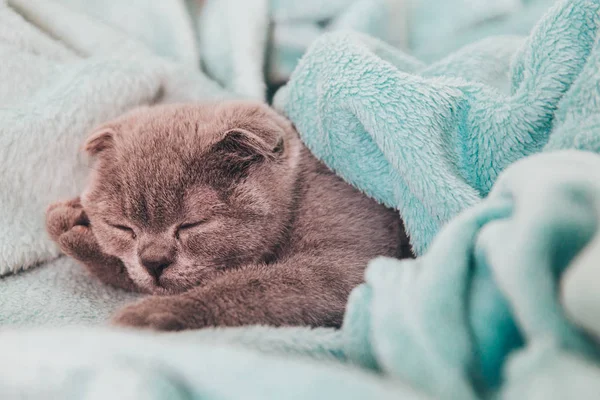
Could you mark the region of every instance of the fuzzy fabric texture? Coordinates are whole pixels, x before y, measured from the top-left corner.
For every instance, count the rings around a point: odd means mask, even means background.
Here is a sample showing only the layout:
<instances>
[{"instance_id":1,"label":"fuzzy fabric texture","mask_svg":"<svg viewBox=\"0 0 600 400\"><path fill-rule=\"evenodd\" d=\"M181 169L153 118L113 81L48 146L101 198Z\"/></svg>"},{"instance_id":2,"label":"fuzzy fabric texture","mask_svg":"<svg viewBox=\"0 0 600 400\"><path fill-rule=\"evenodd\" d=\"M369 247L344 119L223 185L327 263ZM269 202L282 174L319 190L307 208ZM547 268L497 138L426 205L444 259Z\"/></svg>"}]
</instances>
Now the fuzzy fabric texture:
<instances>
[{"instance_id":1,"label":"fuzzy fabric texture","mask_svg":"<svg viewBox=\"0 0 600 400\"><path fill-rule=\"evenodd\" d=\"M451 0L447 1L433 0L409 0L411 4L410 11L410 25L408 46L412 54L424 61L430 62L435 61L475 41L485 37L501 35L528 35L539 19L556 0Z\"/></svg>"},{"instance_id":2,"label":"fuzzy fabric texture","mask_svg":"<svg viewBox=\"0 0 600 400\"><path fill-rule=\"evenodd\" d=\"M494 396L505 398L593 398L599 389L600 366L597 319L600 314L600 301L585 279L596 281L600 276L598 267L600 186L600 157L593 153L570 150L536 155L517 162L503 173L486 200L458 216L441 231L426 254L417 260L403 261L380 259L372 262L367 272L365 285L355 290L349 302L344 330L353 342L354 359L406 381L437 398L473 399Z\"/></svg>"},{"instance_id":3,"label":"fuzzy fabric texture","mask_svg":"<svg viewBox=\"0 0 600 400\"><path fill-rule=\"evenodd\" d=\"M499 173L518 159L542 151L547 142L551 149L575 147L595 151L600 150L595 139L582 140L583 133L571 128L589 114L598 115L596 82L600 79L598 71L600 5L596 0L561 1L549 11L526 40L516 37L488 38L470 45L431 65L427 66L377 40L354 33L336 33L323 36L311 48L299 64L288 85L278 92L275 103L293 122L311 151L345 179L379 201L400 210L415 253L422 254L441 227L461 211L477 203L488 194ZM581 115L580 107L589 110Z\"/></svg>"},{"instance_id":4,"label":"fuzzy fabric texture","mask_svg":"<svg viewBox=\"0 0 600 400\"><path fill-rule=\"evenodd\" d=\"M203 64L208 73L233 92L254 99L264 99L267 86L280 84L286 81L301 57L313 41L324 32L349 29L378 37L398 45L407 43L407 0L309 0L305 1L287 0L205 0L205 7L198 20L200 50Z\"/></svg>"},{"instance_id":5,"label":"fuzzy fabric texture","mask_svg":"<svg viewBox=\"0 0 600 400\"><path fill-rule=\"evenodd\" d=\"M28 327L45 326L50 327L73 326L85 326L101 324L105 324L117 309L137 299L140 295L119 290L103 284L96 278L91 276L81 265L71 258L62 257L46 264L42 267L32 268L17 274L5 276L0 281L0 327Z\"/></svg>"}]
</instances>

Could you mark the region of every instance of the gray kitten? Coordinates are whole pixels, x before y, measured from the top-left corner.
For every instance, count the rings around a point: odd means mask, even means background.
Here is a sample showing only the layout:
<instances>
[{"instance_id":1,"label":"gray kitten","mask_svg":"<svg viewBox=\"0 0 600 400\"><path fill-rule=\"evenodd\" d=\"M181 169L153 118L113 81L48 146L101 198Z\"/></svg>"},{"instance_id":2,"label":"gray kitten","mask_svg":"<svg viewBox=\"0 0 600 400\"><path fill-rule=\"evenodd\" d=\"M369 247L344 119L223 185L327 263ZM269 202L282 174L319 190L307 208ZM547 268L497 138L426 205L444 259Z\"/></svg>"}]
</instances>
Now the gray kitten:
<instances>
[{"instance_id":1,"label":"gray kitten","mask_svg":"<svg viewBox=\"0 0 600 400\"><path fill-rule=\"evenodd\" d=\"M217 104L164 106L139 109L99 128L87 141L86 149L96 160L89 185L80 198L51 205L47 214L47 231L65 253L80 261L96 276L108 284L153 295L121 310L114 318L116 324L167 330L191 329L212 326L235 326L251 324L328 326L340 327L349 292L363 280L363 273L368 261L377 256L408 257L410 253L401 220L397 213L378 204L338 178L322 164L303 146L290 122L265 105L246 102L227 102Z\"/></svg>"}]
</instances>

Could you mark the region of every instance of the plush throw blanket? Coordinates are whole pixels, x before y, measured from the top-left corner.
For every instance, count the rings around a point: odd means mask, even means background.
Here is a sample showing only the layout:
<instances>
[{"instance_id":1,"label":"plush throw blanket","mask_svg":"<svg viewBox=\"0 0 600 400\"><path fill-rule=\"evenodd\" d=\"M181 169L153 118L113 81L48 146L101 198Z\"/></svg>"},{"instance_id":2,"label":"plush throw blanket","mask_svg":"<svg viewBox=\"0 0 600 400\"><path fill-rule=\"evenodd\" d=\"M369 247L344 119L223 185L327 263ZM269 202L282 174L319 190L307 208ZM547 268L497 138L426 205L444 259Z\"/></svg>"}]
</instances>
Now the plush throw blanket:
<instances>
[{"instance_id":1,"label":"plush throw blanket","mask_svg":"<svg viewBox=\"0 0 600 400\"><path fill-rule=\"evenodd\" d=\"M431 65L425 65L377 40L352 33L340 33L321 37L305 56L285 89L279 93L276 103L294 122L309 148L344 178L383 203L400 210L416 253L422 254L439 229L459 212L477 203L488 194L499 173L516 160L545 149L576 148L599 151L599 141L577 128L595 111L595 83L599 81L598 62L600 51L597 41L600 16L598 3L591 1L573 1L557 4L525 40L518 37L489 38L472 44Z\"/></svg>"},{"instance_id":2,"label":"plush throw blanket","mask_svg":"<svg viewBox=\"0 0 600 400\"><path fill-rule=\"evenodd\" d=\"M116 398L395 399L447 398L452 399L596 398L600 392L600 269L600 155L600 0L560 0L550 7L541 1L419 0L410 8L407 46L414 55L424 52L428 22L432 36L444 37L447 44L419 60L393 47L389 32L329 32L312 43L284 88L275 96L276 107L289 116L312 151L341 176L375 198L400 210L419 258L411 260L376 259L369 264L365 282L351 293L342 330L255 327L154 334L94 327L41 327L99 323L129 296L101 288L66 260L0 279L0 398ZM80 1L42 2L11 0L0 9L0 50L9 54L0 65L2 101L0 224L4 272L28 266L55 254L42 235L41 208L57 196L77 193L85 165L74 154L89 125L137 104L261 95L274 81L250 75L235 84L238 55L230 59L229 75L217 76L204 60L205 70L228 87L225 91L193 66L206 47L187 44L207 40L199 26L205 14L193 19L194 5L175 1L154 3L155 19L129 19L122 16L144 2L105 2L103 7ZM362 1L330 2L332 9L307 0L308 19L318 29L335 31L335 20L347 12L362 20L352 9ZM453 51L453 44L488 32L527 33L523 36L489 37ZM271 14L277 5L299 16L298 1L268 3L266 9ZM365 10L366 22L390 3L374 1ZM273 52L279 39L268 39L255 45ZM434 24L434 16L445 9L452 22ZM530 22L541 9L545 11L531 31ZM179 24L160 24L158 14ZM257 32L264 18L247 30ZM171 34L152 35L163 27Z\"/></svg>"}]
</instances>

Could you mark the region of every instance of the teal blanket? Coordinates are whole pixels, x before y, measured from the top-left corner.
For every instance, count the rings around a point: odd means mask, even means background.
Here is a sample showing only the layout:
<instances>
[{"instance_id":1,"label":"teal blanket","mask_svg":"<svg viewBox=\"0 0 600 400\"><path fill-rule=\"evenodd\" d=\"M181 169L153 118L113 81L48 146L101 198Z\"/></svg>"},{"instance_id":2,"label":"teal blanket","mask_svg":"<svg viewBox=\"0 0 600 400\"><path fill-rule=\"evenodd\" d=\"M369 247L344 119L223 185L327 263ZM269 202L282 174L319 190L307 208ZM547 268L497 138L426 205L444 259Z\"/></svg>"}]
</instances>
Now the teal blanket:
<instances>
[{"instance_id":1,"label":"teal blanket","mask_svg":"<svg viewBox=\"0 0 600 400\"><path fill-rule=\"evenodd\" d=\"M416 59L390 45L389 31L330 32L313 42L274 102L294 123L310 149L341 176L375 198L400 210L419 258L411 260L376 259L369 264L365 283L351 293L342 330L256 327L161 334L61 325L101 323L128 295L100 287L65 260L0 279L0 398L114 398L147 399L253 398L257 399L306 398L451 399L597 398L600 394L600 294L596 288L600 273L600 155L600 0L562 0L549 8L540 1L421 1L411 15L416 25L409 29L406 44L414 54L423 54L426 39L420 27L429 20L424 11L446 12L452 23L429 24L431 34L446 38L433 55ZM79 116L71 109L49 127L83 127L106 114L140 102L263 95L269 80L228 70L241 84L211 73L206 60L206 71L229 87L224 91L191 66L203 54L185 46L191 36L174 34L181 46L164 48L152 34L138 36L152 51L129 43L132 57L105 54L115 40L97 48L83 40L89 58L76 52L37 76L71 76L60 85L36 93L32 86L0 85L5 90L29 90L19 98L49 99L69 82L82 82L79 90L104 90L123 96L116 88L141 72L135 60L143 56L151 61L127 102L100 101L94 119ZM345 11L359 19L350 2L333 10L314 6L312 24L322 30L337 30L333 21ZM528 33L524 36L487 37L454 51L452 44L487 33ZM6 39L34 53L46 45L39 40L19 41L0 28ZM44 20L32 2L17 0L19 10L29 10L27 22ZM21 109L8 111L41 124L44 109L36 105L29 114ZM104 71L108 64L114 68L97 88L85 73ZM386 2L371 2L366 21L384 9ZM56 38L66 32L57 24L40 24ZM118 16L97 11L109 25L118 23ZM65 101L54 106L57 113L71 104ZM545 12L532 31L529 22L539 18L542 8ZM2 123L16 132L25 125ZM22 65L11 71L33 74ZM469 18L451 12L470 10ZM0 140L16 134L3 131ZM267 40L257 48L275 46ZM4 245L0 252L18 248ZM40 143L52 143L47 134ZM117 31L134 30L130 24ZM17 26L26 20L10 19ZM13 192L21 186L11 181ZM14 243L27 242L19 235ZM318 15L318 9L334 14Z\"/></svg>"},{"instance_id":2,"label":"teal blanket","mask_svg":"<svg viewBox=\"0 0 600 400\"><path fill-rule=\"evenodd\" d=\"M543 150L574 147L596 151L600 150L598 140L574 127L596 112L594 88L600 77L597 71L600 50L598 46L599 6L596 1L572 1L558 3L545 17L526 40L516 37L489 38L472 44L431 65L426 65L391 48L382 42L352 33L337 33L321 37L305 56L286 87L278 93L276 104L295 124L309 148L339 174L377 200L401 210L415 253L422 254L441 226L463 210L477 203L488 194L499 173L516 160Z\"/></svg>"}]
</instances>

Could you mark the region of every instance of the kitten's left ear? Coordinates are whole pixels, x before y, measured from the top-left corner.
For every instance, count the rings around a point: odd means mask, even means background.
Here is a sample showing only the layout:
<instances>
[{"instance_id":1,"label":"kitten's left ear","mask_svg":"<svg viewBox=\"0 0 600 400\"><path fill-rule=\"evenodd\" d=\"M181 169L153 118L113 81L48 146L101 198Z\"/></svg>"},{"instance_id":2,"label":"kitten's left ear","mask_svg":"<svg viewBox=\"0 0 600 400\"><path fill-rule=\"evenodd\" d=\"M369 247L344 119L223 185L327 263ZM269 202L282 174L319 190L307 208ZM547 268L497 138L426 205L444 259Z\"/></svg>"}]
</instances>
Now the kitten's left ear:
<instances>
[{"instance_id":1,"label":"kitten's left ear","mask_svg":"<svg viewBox=\"0 0 600 400\"><path fill-rule=\"evenodd\" d=\"M107 125L103 125L94 130L90 136L85 143L84 148L90 155L95 156L104 151L114 148L115 142L116 130L111 126Z\"/></svg>"},{"instance_id":2,"label":"kitten's left ear","mask_svg":"<svg viewBox=\"0 0 600 400\"><path fill-rule=\"evenodd\" d=\"M275 134L265 135L267 137L262 137L248 130L235 128L228 131L224 134L224 137L211 148L211 152L214 156L215 161L222 171L226 171L230 176L243 176L251 166L266 162L271 162L276 160L284 153L284 142L283 137L280 133Z\"/></svg>"},{"instance_id":3,"label":"kitten's left ear","mask_svg":"<svg viewBox=\"0 0 600 400\"><path fill-rule=\"evenodd\" d=\"M233 129L226 132L224 138L214 145L213 150L225 155L229 156L229 158L248 162L253 161L270 160L274 160L283 152L284 146L283 135L272 136L267 139L265 139L256 134L244 129Z\"/></svg>"}]
</instances>

